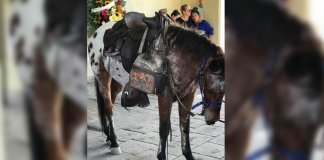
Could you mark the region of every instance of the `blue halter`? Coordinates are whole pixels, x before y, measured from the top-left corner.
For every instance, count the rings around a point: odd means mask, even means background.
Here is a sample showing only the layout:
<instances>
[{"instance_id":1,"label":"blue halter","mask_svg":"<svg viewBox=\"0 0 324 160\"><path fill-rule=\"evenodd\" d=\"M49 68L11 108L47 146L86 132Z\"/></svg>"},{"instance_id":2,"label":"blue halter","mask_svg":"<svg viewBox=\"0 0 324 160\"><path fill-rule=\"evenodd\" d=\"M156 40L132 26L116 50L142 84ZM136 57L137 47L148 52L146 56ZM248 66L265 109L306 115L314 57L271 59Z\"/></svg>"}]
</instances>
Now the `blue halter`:
<instances>
[{"instance_id":1,"label":"blue halter","mask_svg":"<svg viewBox=\"0 0 324 160\"><path fill-rule=\"evenodd\" d=\"M202 64L200 69L199 74L196 78L195 80L196 84L198 84L200 89L200 93L202 97L202 100L201 101L196 103L196 104L192 106L192 109L194 109L200 106L201 105L205 105L212 109L216 110L220 110L221 108L222 103L216 103L212 102L206 98L204 94L204 90L203 85L202 87L200 80L201 82L201 78L200 77L202 76L204 68L205 68L207 61L207 59L205 58Z\"/></svg>"}]
</instances>

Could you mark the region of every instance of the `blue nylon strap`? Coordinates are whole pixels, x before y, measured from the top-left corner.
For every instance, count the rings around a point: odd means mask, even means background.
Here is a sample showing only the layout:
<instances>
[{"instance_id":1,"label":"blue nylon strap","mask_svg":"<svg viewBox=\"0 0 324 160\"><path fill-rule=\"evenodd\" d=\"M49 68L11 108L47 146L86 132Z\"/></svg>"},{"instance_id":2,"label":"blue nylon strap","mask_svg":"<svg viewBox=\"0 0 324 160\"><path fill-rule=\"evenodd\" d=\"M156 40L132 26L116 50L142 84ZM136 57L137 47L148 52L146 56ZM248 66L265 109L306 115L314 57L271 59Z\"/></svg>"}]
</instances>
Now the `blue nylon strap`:
<instances>
[{"instance_id":1,"label":"blue nylon strap","mask_svg":"<svg viewBox=\"0 0 324 160\"><path fill-rule=\"evenodd\" d=\"M310 153L308 152L295 151L284 148L281 148L280 151L281 154L290 159L295 160L308 160L310 155Z\"/></svg>"},{"instance_id":2,"label":"blue nylon strap","mask_svg":"<svg viewBox=\"0 0 324 160\"><path fill-rule=\"evenodd\" d=\"M201 101L192 106L192 109L194 109L198 107L203 104L203 101Z\"/></svg>"},{"instance_id":3,"label":"blue nylon strap","mask_svg":"<svg viewBox=\"0 0 324 160\"><path fill-rule=\"evenodd\" d=\"M207 58L206 60L205 58L202 64L200 69L199 74L196 78L195 81L196 85L197 83L200 89L200 93L202 97L202 101L199 102L192 106L192 109L194 109L204 104L204 101L206 101L206 102L210 108L215 109L221 109L221 107L222 103L214 103L210 101L204 97L204 92L203 92L204 90L202 86L201 85L200 80L200 76L201 76L207 62Z\"/></svg>"},{"instance_id":4,"label":"blue nylon strap","mask_svg":"<svg viewBox=\"0 0 324 160\"><path fill-rule=\"evenodd\" d=\"M209 107L216 110L217 109L221 109L221 107L222 103L213 103L209 101L208 103Z\"/></svg>"}]
</instances>

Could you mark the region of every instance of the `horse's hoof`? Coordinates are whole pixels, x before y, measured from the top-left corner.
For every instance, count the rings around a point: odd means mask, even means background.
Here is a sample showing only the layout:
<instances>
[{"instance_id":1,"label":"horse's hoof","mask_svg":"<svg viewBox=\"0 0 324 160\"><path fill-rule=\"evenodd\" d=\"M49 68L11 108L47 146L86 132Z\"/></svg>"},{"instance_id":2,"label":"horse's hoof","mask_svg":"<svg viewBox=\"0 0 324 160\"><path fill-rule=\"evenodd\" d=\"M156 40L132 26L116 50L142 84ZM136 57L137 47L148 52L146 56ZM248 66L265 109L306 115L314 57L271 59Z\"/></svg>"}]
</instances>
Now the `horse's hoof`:
<instances>
[{"instance_id":1,"label":"horse's hoof","mask_svg":"<svg viewBox=\"0 0 324 160\"><path fill-rule=\"evenodd\" d=\"M114 148L110 148L112 154L117 155L121 154L121 150L120 147L116 147Z\"/></svg>"},{"instance_id":2,"label":"horse's hoof","mask_svg":"<svg viewBox=\"0 0 324 160\"><path fill-rule=\"evenodd\" d=\"M110 140L106 140L107 145L110 146L111 145L111 141Z\"/></svg>"}]
</instances>

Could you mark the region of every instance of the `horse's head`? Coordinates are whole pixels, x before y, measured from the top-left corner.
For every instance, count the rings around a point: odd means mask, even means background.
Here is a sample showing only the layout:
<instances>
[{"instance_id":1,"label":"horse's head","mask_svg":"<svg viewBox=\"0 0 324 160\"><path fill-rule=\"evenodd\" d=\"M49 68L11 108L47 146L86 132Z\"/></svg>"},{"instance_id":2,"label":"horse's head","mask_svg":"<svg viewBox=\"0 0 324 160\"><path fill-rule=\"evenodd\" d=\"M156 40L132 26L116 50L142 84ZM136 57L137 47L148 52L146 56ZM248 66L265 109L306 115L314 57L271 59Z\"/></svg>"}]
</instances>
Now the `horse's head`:
<instances>
[{"instance_id":1,"label":"horse's head","mask_svg":"<svg viewBox=\"0 0 324 160\"><path fill-rule=\"evenodd\" d=\"M140 107L147 107L150 103L147 94L146 94L131 86L130 85L128 82L124 87L122 94L121 101L121 106L125 107L133 107L137 105Z\"/></svg>"},{"instance_id":2,"label":"horse's head","mask_svg":"<svg viewBox=\"0 0 324 160\"><path fill-rule=\"evenodd\" d=\"M297 150L307 153L310 148L312 147L315 134L321 122L321 117L323 109L321 105L321 97L323 93L322 88L323 81L322 74L322 57L320 52L313 49L299 50L292 52L288 57L284 59L279 71L274 75L273 80L269 86L269 90L265 91L265 102L267 107L266 111L269 122L271 122L274 133L274 144L280 145L280 147L289 149L294 151Z\"/></svg>"},{"instance_id":3,"label":"horse's head","mask_svg":"<svg viewBox=\"0 0 324 160\"><path fill-rule=\"evenodd\" d=\"M204 100L203 112L202 112L205 118L206 123L209 125L213 124L220 119L220 114L221 106L224 94L225 94L225 82L224 77L225 79L224 69L225 67L224 58L222 54L219 55L221 56L217 58L212 60L211 61L207 67L207 69L201 78L201 88L204 96L203 102Z\"/></svg>"},{"instance_id":4,"label":"horse's head","mask_svg":"<svg viewBox=\"0 0 324 160\"><path fill-rule=\"evenodd\" d=\"M273 83L269 87L270 91L269 100L269 106L271 110L275 111L276 114L273 114L271 117L284 121L285 124L289 123L296 125L300 127L305 126L312 126L317 124L320 120L321 95L322 93L322 62L321 53L315 50L298 50L288 56L282 65L281 69L278 73L274 75Z\"/></svg>"}]
</instances>

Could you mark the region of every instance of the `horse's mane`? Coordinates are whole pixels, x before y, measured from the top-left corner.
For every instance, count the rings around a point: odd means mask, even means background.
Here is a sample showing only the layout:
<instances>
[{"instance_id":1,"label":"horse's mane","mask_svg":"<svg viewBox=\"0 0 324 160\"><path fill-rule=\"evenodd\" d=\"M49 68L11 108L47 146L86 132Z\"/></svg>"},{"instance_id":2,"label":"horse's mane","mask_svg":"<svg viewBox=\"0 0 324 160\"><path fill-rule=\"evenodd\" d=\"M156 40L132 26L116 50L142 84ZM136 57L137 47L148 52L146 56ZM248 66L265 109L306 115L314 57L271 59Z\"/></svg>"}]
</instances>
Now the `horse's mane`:
<instances>
[{"instance_id":1,"label":"horse's mane","mask_svg":"<svg viewBox=\"0 0 324 160\"><path fill-rule=\"evenodd\" d=\"M204 37L203 37L199 35L193 31L176 26L169 26L166 33L166 37L170 40L171 40L171 46L177 45L188 51L188 54L192 54L197 57L201 58L214 57L218 57L223 56L221 48L212 43Z\"/></svg>"},{"instance_id":2,"label":"horse's mane","mask_svg":"<svg viewBox=\"0 0 324 160\"><path fill-rule=\"evenodd\" d=\"M229 0L224 3L226 3L225 14L227 22L229 22L229 26L234 30L234 32L238 37L243 38L243 40L260 47L264 47L268 48L279 47L284 44L288 44L296 46L301 44L305 42L314 44L317 43L313 35L311 35L311 30L308 25L307 25L300 20L296 18L283 8L276 3L272 1L263 0L250 0L248 4L245 1Z\"/></svg>"}]
</instances>

